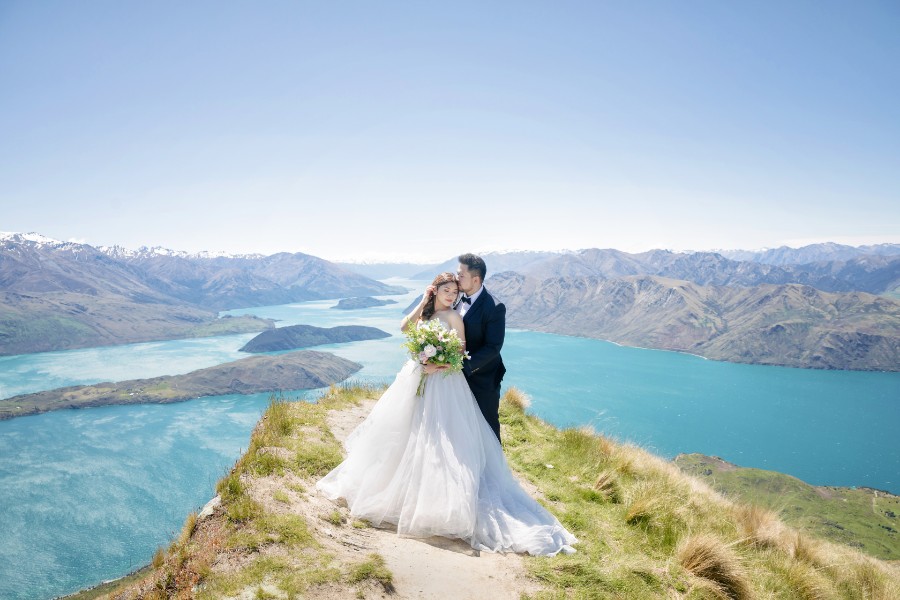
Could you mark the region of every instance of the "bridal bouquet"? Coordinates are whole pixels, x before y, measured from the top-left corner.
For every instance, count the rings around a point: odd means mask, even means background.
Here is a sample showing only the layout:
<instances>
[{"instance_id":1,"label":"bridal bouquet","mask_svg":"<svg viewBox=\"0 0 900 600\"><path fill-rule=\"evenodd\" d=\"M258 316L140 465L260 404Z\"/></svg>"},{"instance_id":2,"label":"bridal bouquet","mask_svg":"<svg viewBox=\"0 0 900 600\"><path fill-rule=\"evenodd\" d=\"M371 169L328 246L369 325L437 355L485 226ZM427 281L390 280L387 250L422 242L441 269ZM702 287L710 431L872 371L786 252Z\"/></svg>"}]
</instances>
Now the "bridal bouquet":
<instances>
[{"instance_id":1,"label":"bridal bouquet","mask_svg":"<svg viewBox=\"0 0 900 600\"><path fill-rule=\"evenodd\" d=\"M423 365L427 364L444 365L450 367L443 371L444 375L462 370L463 360L468 358L468 353L463 351L463 344L455 330L445 328L439 320L435 319L410 325L406 332L407 340L404 344L412 359ZM423 395L426 376L423 372L417 394Z\"/></svg>"}]
</instances>

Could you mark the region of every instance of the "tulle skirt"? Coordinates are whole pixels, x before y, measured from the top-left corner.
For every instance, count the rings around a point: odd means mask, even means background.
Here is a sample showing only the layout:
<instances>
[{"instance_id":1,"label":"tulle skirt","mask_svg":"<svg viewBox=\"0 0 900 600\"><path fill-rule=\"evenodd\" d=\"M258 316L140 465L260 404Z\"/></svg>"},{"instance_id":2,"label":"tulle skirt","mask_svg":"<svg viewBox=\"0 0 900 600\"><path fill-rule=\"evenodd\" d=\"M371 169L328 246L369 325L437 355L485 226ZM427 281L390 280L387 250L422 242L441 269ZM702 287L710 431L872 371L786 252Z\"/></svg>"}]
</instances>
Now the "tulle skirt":
<instances>
[{"instance_id":1,"label":"tulle skirt","mask_svg":"<svg viewBox=\"0 0 900 600\"><path fill-rule=\"evenodd\" d=\"M428 376L423 397L416 395L422 371L417 363L409 360L366 418L346 440L347 457L342 463L317 483L317 488L331 500L345 499L353 516L369 521L373 526L394 525L399 535L411 537L440 536L465 540L475 549L499 552L511 551L539 555L554 555L561 551L575 552L571 545L577 541L552 515L522 489L510 471L498 440L483 417L463 375L459 373Z\"/></svg>"}]
</instances>

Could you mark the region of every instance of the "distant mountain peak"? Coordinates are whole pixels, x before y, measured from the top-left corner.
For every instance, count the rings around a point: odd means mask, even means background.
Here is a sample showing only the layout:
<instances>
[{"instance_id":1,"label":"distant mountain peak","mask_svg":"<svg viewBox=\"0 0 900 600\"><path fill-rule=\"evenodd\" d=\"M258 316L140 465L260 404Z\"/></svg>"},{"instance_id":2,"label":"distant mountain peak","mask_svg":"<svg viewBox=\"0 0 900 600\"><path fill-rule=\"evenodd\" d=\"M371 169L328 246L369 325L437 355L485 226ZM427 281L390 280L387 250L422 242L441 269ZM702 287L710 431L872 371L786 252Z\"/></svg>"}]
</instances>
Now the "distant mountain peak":
<instances>
[{"instance_id":1,"label":"distant mountain peak","mask_svg":"<svg viewBox=\"0 0 900 600\"><path fill-rule=\"evenodd\" d=\"M86 245L75 241L62 241L34 232L25 233L13 232L0 232L0 243L12 244L14 247L27 248L38 251L70 252L77 255L86 252L90 253L92 247Z\"/></svg>"},{"instance_id":2,"label":"distant mountain peak","mask_svg":"<svg viewBox=\"0 0 900 600\"><path fill-rule=\"evenodd\" d=\"M34 232L25 233L15 232L0 232L0 241L11 241L19 243L30 242L41 245L58 246L65 245L71 242L65 242Z\"/></svg>"},{"instance_id":3,"label":"distant mountain peak","mask_svg":"<svg viewBox=\"0 0 900 600\"><path fill-rule=\"evenodd\" d=\"M157 246L150 247L146 246L142 246L135 250L116 245L111 246L101 246L96 249L110 256L117 258L150 258L160 256L193 259L234 258L250 259L263 258L263 254L236 254L223 251L200 251L194 253Z\"/></svg>"},{"instance_id":4,"label":"distant mountain peak","mask_svg":"<svg viewBox=\"0 0 900 600\"><path fill-rule=\"evenodd\" d=\"M63 241L34 232L25 233L19 232L0 232L0 242L9 242L17 244L28 244L42 248L46 247L70 250L76 250L80 248L90 248L111 257L121 259L149 258L160 256L193 259L235 258L244 259L254 259L265 258L264 254L245 254L231 253L224 251L209 251L189 252L157 246L150 247L142 246L137 249L128 248L120 245L104 246L96 246L83 242L73 240Z\"/></svg>"},{"instance_id":5,"label":"distant mountain peak","mask_svg":"<svg viewBox=\"0 0 900 600\"><path fill-rule=\"evenodd\" d=\"M832 261L847 261L867 255L890 256L900 256L900 244L886 243L871 245L852 246L834 242L824 242L811 244L796 248L783 245L776 248L767 248L756 250L718 250L721 255L734 260L748 261L781 266L788 265L798 265Z\"/></svg>"}]
</instances>

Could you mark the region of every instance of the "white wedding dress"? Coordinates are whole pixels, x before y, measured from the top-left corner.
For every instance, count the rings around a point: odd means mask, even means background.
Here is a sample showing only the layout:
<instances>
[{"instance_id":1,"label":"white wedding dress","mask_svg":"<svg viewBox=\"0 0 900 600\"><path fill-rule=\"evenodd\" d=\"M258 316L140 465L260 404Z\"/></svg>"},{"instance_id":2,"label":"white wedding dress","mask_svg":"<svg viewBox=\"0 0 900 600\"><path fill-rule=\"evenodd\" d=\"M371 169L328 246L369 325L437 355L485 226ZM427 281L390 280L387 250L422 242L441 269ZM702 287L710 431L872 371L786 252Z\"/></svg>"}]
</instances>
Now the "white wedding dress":
<instances>
[{"instance_id":1,"label":"white wedding dress","mask_svg":"<svg viewBox=\"0 0 900 600\"><path fill-rule=\"evenodd\" d=\"M409 537L439 536L462 539L478 550L551 555L574 552L571 545L578 540L550 513L524 491L512 475L498 440L482 415L462 373L436 374L427 377L424 396L416 396L422 370L418 362L408 361L364 421L351 433L346 442L347 458L315 485L330 500L345 499L353 516L369 521L373 526L395 525L399 535Z\"/></svg>"}]
</instances>

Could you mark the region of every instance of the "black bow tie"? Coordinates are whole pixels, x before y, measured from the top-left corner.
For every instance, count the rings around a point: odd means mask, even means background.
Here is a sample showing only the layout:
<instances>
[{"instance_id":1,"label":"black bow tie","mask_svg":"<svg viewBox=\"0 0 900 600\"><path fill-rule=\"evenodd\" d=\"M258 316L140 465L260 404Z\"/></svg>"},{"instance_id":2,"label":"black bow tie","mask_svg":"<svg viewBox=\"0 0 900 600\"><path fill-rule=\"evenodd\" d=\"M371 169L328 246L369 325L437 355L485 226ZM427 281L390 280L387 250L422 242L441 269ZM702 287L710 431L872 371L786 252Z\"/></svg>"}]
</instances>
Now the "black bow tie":
<instances>
[{"instance_id":1,"label":"black bow tie","mask_svg":"<svg viewBox=\"0 0 900 600\"><path fill-rule=\"evenodd\" d=\"M465 295L463 295L460 300L460 302L468 304L471 304L471 298Z\"/></svg>"}]
</instances>

